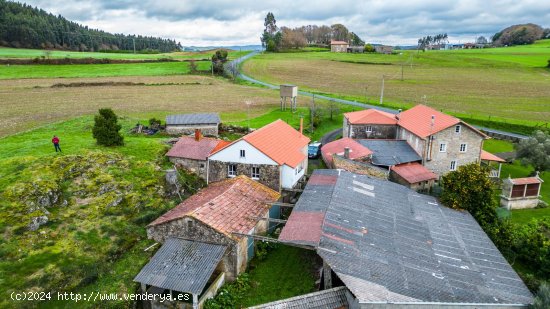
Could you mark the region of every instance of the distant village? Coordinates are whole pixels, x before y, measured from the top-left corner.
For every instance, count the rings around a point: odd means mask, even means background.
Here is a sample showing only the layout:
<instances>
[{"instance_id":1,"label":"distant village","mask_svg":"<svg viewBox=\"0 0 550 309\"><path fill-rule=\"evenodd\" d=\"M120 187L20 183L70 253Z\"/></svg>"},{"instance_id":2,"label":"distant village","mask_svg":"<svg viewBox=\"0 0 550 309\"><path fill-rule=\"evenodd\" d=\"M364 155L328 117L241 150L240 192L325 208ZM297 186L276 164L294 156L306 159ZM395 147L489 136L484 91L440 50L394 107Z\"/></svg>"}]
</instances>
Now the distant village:
<instances>
[{"instance_id":1,"label":"distant village","mask_svg":"<svg viewBox=\"0 0 550 309\"><path fill-rule=\"evenodd\" d=\"M342 137L324 145L310 140L303 132L303 122L297 129L279 119L231 142L218 138L221 119L216 113L173 115L166 118L166 132L180 136L166 155L176 168L195 173L209 185L147 225L147 236L163 245L135 278L144 293L176 293L190 295L191 302L172 304L180 307L202 308L207 299L215 296L221 286L236 279L254 256L257 242L274 242L315 251L322 261L320 291L253 307L260 308L504 308L524 307L533 302L533 296L517 274L469 213L442 206L433 193L442 177L464 165L473 163L489 166L490 177L500 177L500 165L506 160L483 150L483 142L490 137L466 122L423 105L393 114L375 108L346 113L341 127ZM529 208L537 206L542 180L536 176L505 181L500 204L508 209ZM320 169L308 174L308 160L317 157L324 161L328 169ZM145 308L166 308L166 303L146 301ZM280 92L293 94L295 86L285 85Z\"/></svg>"}]
</instances>

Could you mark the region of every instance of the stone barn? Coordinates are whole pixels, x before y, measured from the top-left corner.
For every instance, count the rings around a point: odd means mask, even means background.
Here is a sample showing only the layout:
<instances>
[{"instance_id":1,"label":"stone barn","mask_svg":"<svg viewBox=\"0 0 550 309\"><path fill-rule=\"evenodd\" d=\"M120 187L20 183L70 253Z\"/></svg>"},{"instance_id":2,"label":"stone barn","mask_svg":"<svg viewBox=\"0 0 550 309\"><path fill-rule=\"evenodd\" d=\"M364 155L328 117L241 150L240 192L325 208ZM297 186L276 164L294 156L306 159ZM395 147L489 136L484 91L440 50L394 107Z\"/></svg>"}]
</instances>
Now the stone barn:
<instances>
[{"instance_id":1,"label":"stone barn","mask_svg":"<svg viewBox=\"0 0 550 309\"><path fill-rule=\"evenodd\" d=\"M218 136L218 128L221 122L219 115L216 113L198 113L194 114L167 115L166 119L166 131L168 134L179 135L189 135L194 133L196 129L199 129L203 135L210 136Z\"/></svg>"},{"instance_id":2,"label":"stone barn","mask_svg":"<svg viewBox=\"0 0 550 309\"><path fill-rule=\"evenodd\" d=\"M428 192L434 185L439 176L432 172L416 161L412 163L407 163L398 165L391 167L389 175L389 179L394 182L401 184L413 190L423 192Z\"/></svg>"},{"instance_id":3,"label":"stone barn","mask_svg":"<svg viewBox=\"0 0 550 309\"><path fill-rule=\"evenodd\" d=\"M344 41L331 41L330 44L331 48L331 52L343 52L343 53L347 52L348 46L349 48L349 43L348 43Z\"/></svg>"}]
</instances>

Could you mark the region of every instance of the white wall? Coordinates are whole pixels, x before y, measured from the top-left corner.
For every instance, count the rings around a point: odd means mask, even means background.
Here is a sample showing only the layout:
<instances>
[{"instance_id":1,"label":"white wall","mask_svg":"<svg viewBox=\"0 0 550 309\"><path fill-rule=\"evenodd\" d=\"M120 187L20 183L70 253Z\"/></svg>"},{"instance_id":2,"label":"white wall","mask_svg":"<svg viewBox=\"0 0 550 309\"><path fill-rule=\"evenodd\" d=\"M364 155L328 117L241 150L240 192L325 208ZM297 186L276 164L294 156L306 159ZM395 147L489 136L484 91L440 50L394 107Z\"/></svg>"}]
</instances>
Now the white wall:
<instances>
[{"instance_id":1,"label":"white wall","mask_svg":"<svg viewBox=\"0 0 550 309\"><path fill-rule=\"evenodd\" d=\"M210 160L215 160L225 162L230 162L248 164L278 165L276 162L244 140L241 140L214 154L209 157ZM245 150L245 157L243 158L240 157L240 150Z\"/></svg>"},{"instance_id":2,"label":"white wall","mask_svg":"<svg viewBox=\"0 0 550 309\"><path fill-rule=\"evenodd\" d=\"M304 175L307 170L307 156L306 159L300 164L295 168L290 167L287 165L282 165L281 180L281 186L284 188L293 188L294 186L298 181ZM301 171L299 173L300 166L302 167Z\"/></svg>"}]
</instances>

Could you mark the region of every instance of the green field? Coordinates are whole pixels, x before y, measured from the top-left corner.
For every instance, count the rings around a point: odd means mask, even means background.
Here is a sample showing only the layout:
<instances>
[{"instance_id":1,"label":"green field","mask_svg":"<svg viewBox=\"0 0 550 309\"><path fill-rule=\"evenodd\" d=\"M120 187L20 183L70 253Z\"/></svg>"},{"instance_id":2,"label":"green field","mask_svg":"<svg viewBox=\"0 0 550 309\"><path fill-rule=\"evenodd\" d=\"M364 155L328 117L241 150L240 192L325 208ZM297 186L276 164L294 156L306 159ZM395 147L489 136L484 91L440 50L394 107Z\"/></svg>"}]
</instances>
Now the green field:
<instances>
[{"instance_id":1,"label":"green field","mask_svg":"<svg viewBox=\"0 0 550 309\"><path fill-rule=\"evenodd\" d=\"M362 102L379 103L383 76L384 76L384 104L396 107L408 107L421 102L449 113L486 120L505 121L530 125L546 123L550 117L550 69L545 68L550 58L550 40L545 40L531 46L499 48L478 50L429 51L426 52L404 51L392 55L370 54L356 54L320 52L282 53L267 53L256 56L246 61L242 66L245 73L257 79L275 84L287 83L296 84L303 90L332 95Z\"/></svg>"}]
</instances>

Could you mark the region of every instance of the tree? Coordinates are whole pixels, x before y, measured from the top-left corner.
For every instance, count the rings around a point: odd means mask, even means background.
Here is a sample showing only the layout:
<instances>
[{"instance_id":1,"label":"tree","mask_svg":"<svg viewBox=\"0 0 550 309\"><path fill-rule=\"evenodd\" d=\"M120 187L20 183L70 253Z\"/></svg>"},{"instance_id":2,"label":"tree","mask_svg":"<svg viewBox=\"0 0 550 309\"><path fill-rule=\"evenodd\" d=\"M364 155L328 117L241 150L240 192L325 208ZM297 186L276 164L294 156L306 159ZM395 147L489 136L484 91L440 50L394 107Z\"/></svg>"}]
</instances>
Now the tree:
<instances>
[{"instance_id":1,"label":"tree","mask_svg":"<svg viewBox=\"0 0 550 309\"><path fill-rule=\"evenodd\" d=\"M340 24L335 24L330 26L332 31L331 35L333 40L342 41L348 41L349 39L349 31L344 25Z\"/></svg>"},{"instance_id":2,"label":"tree","mask_svg":"<svg viewBox=\"0 0 550 309\"><path fill-rule=\"evenodd\" d=\"M486 38L483 36L478 36L480 37L476 38L476 43L479 44L487 44L488 42L487 38Z\"/></svg>"},{"instance_id":3,"label":"tree","mask_svg":"<svg viewBox=\"0 0 550 309\"><path fill-rule=\"evenodd\" d=\"M286 27L282 27L281 29L282 37L281 47L284 48L288 49L293 48L298 48L305 47L307 43L306 37L300 28L291 29Z\"/></svg>"},{"instance_id":4,"label":"tree","mask_svg":"<svg viewBox=\"0 0 550 309\"><path fill-rule=\"evenodd\" d=\"M276 24L276 20L272 12L268 12L264 20L264 29L263 33L261 37L262 47L266 48L267 51L274 51L278 50L282 40L282 35L278 28Z\"/></svg>"},{"instance_id":5,"label":"tree","mask_svg":"<svg viewBox=\"0 0 550 309\"><path fill-rule=\"evenodd\" d=\"M441 202L447 206L456 209L468 210L486 232L496 225L498 221L496 210L496 203L493 197L493 193L492 184L489 178L489 168L472 162L471 164L460 166L457 171L451 172L444 176L442 181L443 189L441 197Z\"/></svg>"},{"instance_id":6,"label":"tree","mask_svg":"<svg viewBox=\"0 0 550 309\"><path fill-rule=\"evenodd\" d=\"M529 24L514 25L502 30L494 35L492 39L495 46L512 45L516 45L531 44L540 39L544 37L544 29L538 25L533 24L529 23Z\"/></svg>"},{"instance_id":7,"label":"tree","mask_svg":"<svg viewBox=\"0 0 550 309\"><path fill-rule=\"evenodd\" d=\"M538 171L543 171L550 170L550 136L546 133L542 131L538 130L533 133L531 137L522 140L517 144L515 146L517 153L518 158L520 158L523 164L530 164Z\"/></svg>"},{"instance_id":8,"label":"tree","mask_svg":"<svg viewBox=\"0 0 550 309\"><path fill-rule=\"evenodd\" d=\"M224 73L224 63L227 62L228 52L225 50L217 50L213 56L211 58L212 69L213 73L221 75L225 74Z\"/></svg>"},{"instance_id":9,"label":"tree","mask_svg":"<svg viewBox=\"0 0 550 309\"><path fill-rule=\"evenodd\" d=\"M546 282L545 282L540 285L540 286L533 304L531 308L536 309L545 309L550 308L550 284Z\"/></svg>"},{"instance_id":10,"label":"tree","mask_svg":"<svg viewBox=\"0 0 550 309\"><path fill-rule=\"evenodd\" d=\"M97 144L105 146L116 146L123 145L123 137L120 133L121 125L118 124L118 118L112 109L107 108L105 109L99 109L99 114L94 117L94 126L92 130L93 136L96 140Z\"/></svg>"},{"instance_id":11,"label":"tree","mask_svg":"<svg viewBox=\"0 0 550 309\"><path fill-rule=\"evenodd\" d=\"M375 52L375 48L370 44L366 44L364 47L364 52L372 53Z\"/></svg>"},{"instance_id":12,"label":"tree","mask_svg":"<svg viewBox=\"0 0 550 309\"><path fill-rule=\"evenodd\" d=\"M365 44L365 43L358 35L353 32L350 33L351 40L351 44L354 46L360 46Z\"/></svg>"}]
</instances>

